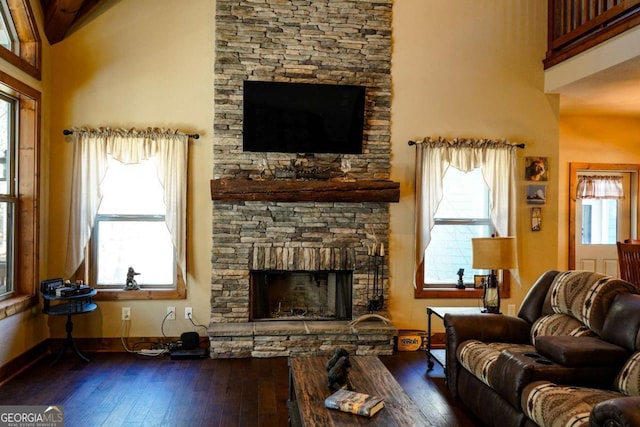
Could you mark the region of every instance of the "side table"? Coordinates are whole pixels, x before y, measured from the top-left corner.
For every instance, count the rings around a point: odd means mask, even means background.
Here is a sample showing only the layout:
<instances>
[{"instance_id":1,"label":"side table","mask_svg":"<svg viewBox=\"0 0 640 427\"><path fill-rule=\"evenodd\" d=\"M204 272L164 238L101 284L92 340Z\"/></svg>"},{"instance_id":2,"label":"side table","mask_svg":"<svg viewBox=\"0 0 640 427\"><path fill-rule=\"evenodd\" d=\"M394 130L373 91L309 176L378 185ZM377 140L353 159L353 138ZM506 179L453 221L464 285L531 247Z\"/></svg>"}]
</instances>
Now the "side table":
<instances>
[{"instance_id":1,"label":"side table","mask_svg":"<svg viewBox=\"0 0 640 427\"><path fill-rule=\"evenodd\" d=\"M55 365L61 358L69 346L84 362L89 362L89 358L80 352L75 343L72 336L73 327L72 316L91 312L97 310L97 305L92 302L92 297L97 294L97 290L93 288L90 292L83 294L64 296L57 296L54 294L43 294L44 303L43 312L48 315L53 316L68 316L65 327L66 331L66 337L62 347L54 360L51 364L51 366Z\"/></svg>"},{"instance_id":2,"label":"side table","mask_svg":"<svg viewBox=\"0 0 640 427\"><path fill-rule=\"evenodd\" d=\"M426 307L427 319L427 347L426 351L427 357L427 370L429 371L433 369L435 361L445 369L446 357L446 349L440 349L436 350L432 349L432 315L435 315L443 321L446 313L459 314L463 314L467 313L472 314L481 313L482 309L478 307Z\"/></svg>"}]
</instances>

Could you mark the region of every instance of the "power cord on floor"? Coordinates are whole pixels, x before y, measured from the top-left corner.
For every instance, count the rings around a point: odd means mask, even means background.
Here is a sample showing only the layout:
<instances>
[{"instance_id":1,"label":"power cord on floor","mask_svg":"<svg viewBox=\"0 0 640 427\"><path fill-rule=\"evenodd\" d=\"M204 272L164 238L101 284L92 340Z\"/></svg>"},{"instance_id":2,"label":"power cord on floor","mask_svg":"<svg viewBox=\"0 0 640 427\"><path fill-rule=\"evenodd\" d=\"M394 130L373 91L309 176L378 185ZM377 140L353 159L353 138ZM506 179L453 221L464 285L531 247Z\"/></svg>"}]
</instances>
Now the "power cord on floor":
<instances>
[{"instance_id":1,"label":"power cord on floor","mask_svg":"<svg viewBox=\"0 0 640 427\"><path fill-rule=\"evenodd\" d=\"M128 320L123 320L120 329L120 336L122 345L126 352L149 357L161 356L182 348L182 341L180 340L164 344L148 342L139 342L134 344L134 349L129 349L125 340L124 333ZM163 337L168 338L164 330L165 321L175 312L171 311L164 316L161 325L161 330ZM188 318L193 326L203 328L206 334L207 328L205 325L195 323L192 317L191 313L189 313ZM135 347L145 344L149 344L152 348L147 348L136 350Z\"/></svg>"},{"instance_id":2,"label":"power cord on floor","mask_svg":"<svg viewBox=\"0 0 640 427\"><path fill-rule=\"evenodd\" d=\"M131 353L144 356L151 357L161 356L169 353L170 349L165 345L159 345L159 347L157 343L147 343L156 348L148 348L136 350L129 349L125 341L124 332L126 326L128 321L124 319L121 324L120 331L120 336L123 347L127 353ZM134 348L140 345L146 344L146 342L141 342L134 344ZM170 314L168 312L167 316Z\"/></svg>"}]
</instances>

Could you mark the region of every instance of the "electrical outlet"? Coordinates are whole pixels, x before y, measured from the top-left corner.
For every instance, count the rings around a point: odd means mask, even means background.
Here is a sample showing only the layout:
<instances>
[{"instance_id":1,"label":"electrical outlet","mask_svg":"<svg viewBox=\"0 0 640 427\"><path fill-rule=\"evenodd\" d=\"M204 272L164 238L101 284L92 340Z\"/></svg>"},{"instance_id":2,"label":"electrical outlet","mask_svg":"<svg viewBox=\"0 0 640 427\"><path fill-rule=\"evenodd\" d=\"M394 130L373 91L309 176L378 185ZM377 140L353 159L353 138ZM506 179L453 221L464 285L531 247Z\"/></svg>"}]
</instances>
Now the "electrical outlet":
<instances>
[{"instance_id":1,"label":"electrical outlet","mask_svg":"<svg viewBox=\"0 0 640 427\"><path fill-rule=\"evenodd\" d=\"M131 311L130 307L122 307L122 320L123 320L127 321L131 319Z\"/></svg>"},{"instance_id":2,"label":"electrical outlet","mask_svg":"<svg viewBox=\"0 0 640 427\"><path fill-rule=\"evenodd\" d=\"M515 316L515 304L508 304L507 309L508 307L508 315L511 316Z\"/></svg>"},{"instance_id":3,"label":"electrical outlet","mask_svg":"<svg viewBox=\"0 0 640 427\"><path fill-rule=\"evenodd\" d=\"M171 306L168 306L167 309L167 314L166 319L169 320L175 320L176 318L175 311L175 307Z\"/></svg>"},{"instance_id":4,"label":"electrical outlet","mask_svg":"<svg viewBox=\"0 0 640 427\"><path fill-rule=\"evenodd\" d=\"M192 307L185 307L185 319L192 319L193 316L192 311Z\"/></svg>"}]
</instances>

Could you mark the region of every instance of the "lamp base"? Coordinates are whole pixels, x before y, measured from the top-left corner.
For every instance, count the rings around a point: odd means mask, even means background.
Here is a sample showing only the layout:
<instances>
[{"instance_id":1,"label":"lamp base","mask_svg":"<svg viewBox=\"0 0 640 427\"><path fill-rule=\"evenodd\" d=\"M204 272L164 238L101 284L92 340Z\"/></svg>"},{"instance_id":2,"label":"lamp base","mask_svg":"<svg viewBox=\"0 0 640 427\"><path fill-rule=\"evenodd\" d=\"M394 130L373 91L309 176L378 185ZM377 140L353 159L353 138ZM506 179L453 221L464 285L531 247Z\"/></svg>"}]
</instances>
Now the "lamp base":
<instances>
[{"instance_id":1,"label":"lamp base","mask_svg":"<svg viewBox=\"0 0 640 427\"><path fill-rule=\"evenodd\" d=\"M496 308L486 308L480 311L483 313L498 314L502 314L500 310Z\"/></svg>"}]
</instances>

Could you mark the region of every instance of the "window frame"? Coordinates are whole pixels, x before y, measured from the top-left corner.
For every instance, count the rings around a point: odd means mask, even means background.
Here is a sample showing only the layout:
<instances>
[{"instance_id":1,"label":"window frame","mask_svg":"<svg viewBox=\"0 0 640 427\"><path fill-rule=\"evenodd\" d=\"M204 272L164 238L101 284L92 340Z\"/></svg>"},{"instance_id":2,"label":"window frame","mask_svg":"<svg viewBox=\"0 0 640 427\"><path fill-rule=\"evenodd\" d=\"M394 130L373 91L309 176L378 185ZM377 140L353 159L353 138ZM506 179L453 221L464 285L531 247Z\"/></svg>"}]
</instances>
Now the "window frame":
<instances>
[{"instance_id":1,"label":"window frame","mask_svg":"<svg viewBox=\"0 0 640 427\"><path fill-rule=\"evenodd\" d=\"M38 179L40 175L40 141L41 97L40 92L3 72L0 72L0 90L6 94L18 100L18 106L17 110L18 120L16 155L17 159L17 168L16 172L18 204L15 214L17 226L15 231L16 239L14 270L15 279L13 288L14 294L8 298L0 301L0 320L22 312L38 304L39 262L39 203L40 183Z\"/></svg>"},{"instance_id":2,"label":"window frame","mask_svg":"<svg viewBox=\"0 0 640 427\"><path fill-rule=\"evenodd\" d=\"M16 54L16 51L20 52L19 51L20 44L18 35L12 18L11 17L9 8L7 0L0 0L0 9L2 16L2 22L5 27L8 34L8 38L11 42L11 49L1 45L0 46Z\"/></svg>"},{"instance_id":3,"label":"window frame","mask_svg":"<svg viewBox=\"0 0 640 427\"><path fill-rule=\"evenodd\" d=\"M11 205L11 209L7 209L7 257L5 271L5 276L7 283L11 283L5 294L0 295L0 301L11 298L15 292L15 283L16 249L18 246L16 239L18 205L17 181L16 176L18 159L17 154L19 121L18 121L19 99L0 91L0 102L7 102L11 104L9 122L11 123L8 138L7 156L5 159L5 178L7 181L7 190L5 194L0 194L0 203L6 203Z\"/></svg>"},{"instance_id":4,"label":"window frame","mask_svg":"<svg viewBox=\"0 0 640 427\"><path fill-rule=\"evenodd\" d=\"M26 73L39 80L41 79L41 40L33 12L29 0L0 0L6 4L11 16L18 38L20 46L18 54L0 45L0 57Z\"/></svg>"},{"instance_id":5,"label":"window frame","mask_svg":"<svg viewBox=\"0 0 640 427\"><path fill-rule=\"evenodd\" d=\"M155 300L186 299L186 281L179 267L177 258L174 252L174 258L175 286L171 287L157 287L147 286L137 290L128 290L124 289L124 282L122 288L117 288L113 286L100 286L96 288L100 290L94 298L96 300L114 301L133 300ZM98 224L98 218L101 216L111 216L97 213L90 239L85 250L85 254L84 261L79 268L75 277L77 279L90 279L89 283L97 283L97 266L96 257L97 237L96 228ZM145 216L152 217L157 215L147 215Z\"/></svg>"},{"instance_id":6,"label":"window frame","mask_svg":"<svg viewBox=\"0 0 640 427\"><path fill-rule=\"evenodd\" d=\"M165 215L150 214L148 215L133 215L129 214L125 215L111 214L97 214L91 240L90 239L91 261L92 265L97 266L91 270L91 281L100 292L119 289L114 285L100 285L98 282L98 265L97 261L99 254L99 248L100 226L101 222L129 221L146 222L158 222L165 223ZM140 284L140 290L154 289L155 290L174 290L177 286L177 275L178 265L174 249L172 253L174 266L173 269L173 283L169 285L160 285L156 286ZM120 287L124 287L124 282Z\"/></svg>"},{"instance_id":7,"label":"window frame","mask_svg":"<svg viewBox=\"0 0 640 427\"><path fill-rule=\"evenodd\" d=\"M425 268L423 262L417 269L415 277L415 283L421 285L413 290L415 298L482 298L483 293L483 289L479 289L470 284L463 289L456 288L456 282L444 284L425 284ZM490 216L486 218L460 218L438 217L434 216L434 227L440 225L489 225L495 234L495 231ZM500 294L501 298L510 298L510 273L507 271L498 272L498 279L500 283ZM486 197L490 197L488 188Z\"/></svg>"},{"instance_id":8,"label":"window frame","mask_svg":"<svg viewBox=\"0 0 640 427\"><path fill-rule=\"evenodd\" d=\"M463 299L482 298L483 293L483 289L468 287L464 289L439 287L441 288L431 287L427 288L423 286L414 288L414 297L417 299L431 299L450 298ZM500 293L501 299L510 298L511 278L511 273L507 270L502 270L502 281L498 275L500 286ZM424 269L422 264L418 267L415 278L416 283L423 283L424 279Z\"/></svg>"}]
</instances>

